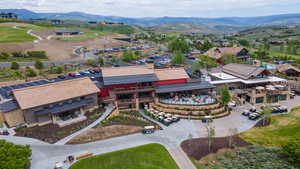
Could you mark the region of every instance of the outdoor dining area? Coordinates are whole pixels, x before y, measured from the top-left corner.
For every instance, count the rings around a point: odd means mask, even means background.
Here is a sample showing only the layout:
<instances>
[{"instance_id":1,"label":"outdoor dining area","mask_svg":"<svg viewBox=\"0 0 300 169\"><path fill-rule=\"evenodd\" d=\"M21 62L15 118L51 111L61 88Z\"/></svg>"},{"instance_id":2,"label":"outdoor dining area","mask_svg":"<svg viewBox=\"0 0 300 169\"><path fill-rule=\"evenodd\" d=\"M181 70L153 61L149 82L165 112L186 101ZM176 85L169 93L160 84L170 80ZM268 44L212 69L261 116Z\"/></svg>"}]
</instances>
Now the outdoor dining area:
<instances>
[{"instance_id":1,"label":"outdoor dining area","mask_svg":"<svg viewBox=\"0 0 300 169\"><path fill-rule=\"evenodd\" d=\"M160 101L162 103L168 104L181 105L203 105L212 104L216 102L216 99L211 96L207 95L179 95L181 96L176 95L176 96L168 98L161 98Z\"/></svg>"}]
</instances>

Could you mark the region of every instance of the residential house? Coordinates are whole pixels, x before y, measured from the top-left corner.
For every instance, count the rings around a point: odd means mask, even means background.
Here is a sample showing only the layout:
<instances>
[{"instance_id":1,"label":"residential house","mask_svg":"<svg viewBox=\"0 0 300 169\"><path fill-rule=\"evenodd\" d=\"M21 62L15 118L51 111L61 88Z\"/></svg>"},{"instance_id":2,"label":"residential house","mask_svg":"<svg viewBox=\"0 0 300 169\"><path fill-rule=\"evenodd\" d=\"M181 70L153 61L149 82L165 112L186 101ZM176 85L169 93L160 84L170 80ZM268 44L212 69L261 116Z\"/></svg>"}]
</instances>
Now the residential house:
<instances>
[{"instance_id":1,"label":"residential house","mask_svg":"<svg viewBox=\"0 0 300 169\"><path fill-rule=\"evenodd\" d=\"M299 77L300 75L300 69L297 68L289 64L282 64L277 66L277 70L278 72L287 76L295 77Z\"/></svg>"},{"instance_id":2,"label":"residential house","mask_svg":"<svg viewBox=\"0 0 300 169\"><path fill-rule=\"evenodd\" d=\"M251 57L248 55L249 51L245 48L241 47L227 47L221 48L216 47L212 48L205 53L203 54L210 57L216 60L217 60L217 62L221 63L221 60L223 56L227 55L231 55L235 56L238 60L242 61L246 61Z\"/></svg>"}]
</instances>

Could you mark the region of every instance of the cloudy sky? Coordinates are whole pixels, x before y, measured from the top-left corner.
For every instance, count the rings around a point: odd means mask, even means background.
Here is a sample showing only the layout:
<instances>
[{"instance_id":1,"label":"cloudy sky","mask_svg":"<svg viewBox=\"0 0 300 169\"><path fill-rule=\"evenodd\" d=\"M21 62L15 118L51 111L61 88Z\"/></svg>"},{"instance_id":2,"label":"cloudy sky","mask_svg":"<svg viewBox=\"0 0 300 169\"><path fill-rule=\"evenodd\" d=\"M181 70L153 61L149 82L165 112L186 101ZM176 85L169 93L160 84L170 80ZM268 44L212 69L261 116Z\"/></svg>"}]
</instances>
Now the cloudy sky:
<instances>
[{"instance_id":1,"label":"cloudy sky","mask_svg":"<svg viewBox=\"0 0 300 169\"><path fill-rule=\"evenodd\" d=\"M241 16L258 16L289 13L300 13L300 0L0 0L0 8L6 9L9 8L23 8L39 12L69 12L76 11L104 15L109 15L129 17L147 17L170 16L182 16L203 17L218 17Z\"/></svg>"}]
</instances>

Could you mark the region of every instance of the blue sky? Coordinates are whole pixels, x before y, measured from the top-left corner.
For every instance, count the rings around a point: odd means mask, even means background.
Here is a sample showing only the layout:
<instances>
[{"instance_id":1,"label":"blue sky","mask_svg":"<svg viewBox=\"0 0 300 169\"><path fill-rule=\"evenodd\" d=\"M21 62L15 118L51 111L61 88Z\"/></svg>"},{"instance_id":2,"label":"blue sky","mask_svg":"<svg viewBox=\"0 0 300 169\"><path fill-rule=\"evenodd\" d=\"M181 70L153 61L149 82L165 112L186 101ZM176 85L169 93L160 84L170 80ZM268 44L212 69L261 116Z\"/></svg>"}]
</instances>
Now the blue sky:
<instances>
[{"instance_id":1,"label":"blue sky","mask_svg":"<svg viewBox=\"0 0 300 169\"><path fill-rule=\"evenodd\" d=\"M7 8L23 8L39 12L69 12L76 11L102 15L108 15L130 17L156 17L163 16L196 17L219 17L242 16L240 17L249 16L259 16L290 13L300 13L300 0L0 0L0 8L6 9Z\"/></svg>"}]
</instances>

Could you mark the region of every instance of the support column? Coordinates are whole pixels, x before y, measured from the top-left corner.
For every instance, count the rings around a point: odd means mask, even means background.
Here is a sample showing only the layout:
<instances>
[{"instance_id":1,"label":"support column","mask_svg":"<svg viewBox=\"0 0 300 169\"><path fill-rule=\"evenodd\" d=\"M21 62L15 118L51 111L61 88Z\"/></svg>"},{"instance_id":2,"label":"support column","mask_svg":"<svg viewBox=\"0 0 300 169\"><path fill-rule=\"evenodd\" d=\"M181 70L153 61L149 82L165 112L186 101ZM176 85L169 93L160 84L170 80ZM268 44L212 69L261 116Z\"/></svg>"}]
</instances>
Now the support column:
<instances>
[{"instance_id":1,"label":"support column","mask_svg":"<svg viewBox=\"0 0 300 169\"><path fill-rule=\"evenodd\" d=\"M134 99L136 106L136 111L139 111L140 105L139 104L139 100L138 93L134 93Z\"/></svg>"}]
</instances>

